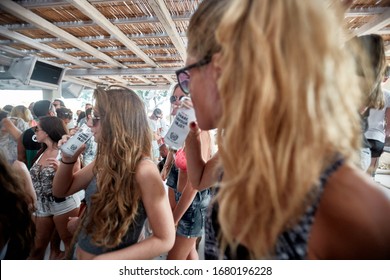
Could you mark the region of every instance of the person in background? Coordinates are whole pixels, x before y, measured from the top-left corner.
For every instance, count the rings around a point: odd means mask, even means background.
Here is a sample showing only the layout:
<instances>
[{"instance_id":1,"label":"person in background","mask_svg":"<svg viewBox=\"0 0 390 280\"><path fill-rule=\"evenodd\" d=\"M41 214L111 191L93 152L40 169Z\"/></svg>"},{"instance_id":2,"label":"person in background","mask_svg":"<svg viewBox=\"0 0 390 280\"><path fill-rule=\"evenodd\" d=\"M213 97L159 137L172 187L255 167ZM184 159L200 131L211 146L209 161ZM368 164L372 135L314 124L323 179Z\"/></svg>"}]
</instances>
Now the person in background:
<instances>
[{"instance_id":1,"label":"person in background","mask_svg":"<svg viewBox=\"0 0 390 280\"><path fill-rule=\"evenodd\" d=\"M199 191L192 185L187 173L187 168L186 151L189 149L185 146L177 151L175 157L175 164L179 171L176 192L175 191L176 200L176 204L173 210L173 215L176 228L176 238L174 246L168 254L167 259L195 260L199 259L199 257L196 245L204 233L204 223L206 214L211 198L210 189ZM211 156L211 142L210 133L207 131L201 131L199 136L201 140L201 149L202 159L205 161L209 160Z\"/></svg>"},{"instance_id":2,"label":"person in background","mask_svg":"<svg viewBox=\"0 0 390 280\"><path fill-rule=\"evenodd\" d=\"M82 111L83 110L78 109L76 112L76 115L74 115L74 119L73 122L76 123L76 127L77 127L78 121L79 116Z\"/></svg>"},{"instance_id":3,"label":"person in background","mask_svg":"<svg viewBox=\"0 0 390 280\"><path fill-rule=\"evenodd\" d=\"M91 163L95 158L96 156L97 148L97 144L94 138L94 136L92 136L85 144L86 148L85 149L82 153L82 166L84 167ZM87 123L92 120L92 108L88 108L86 111L86 115Z\"/></svg>"},{"instance_id":4,"label":"person in background","mask_svg":"<svg viewBox=\"0 0 390 280\"><path fill-rule=\"evenodd\" d=\"M59 107L61 108L56 109L56 113L58 117L64 121L66 126L68 129L72 129L74 126L72 122L73 120L73 113L70 109L63 107Z\"/></svg>"},{"instance_id":5,"label":"person in background","mask_svg":"<svg viewBox=\"0 0 390 280\"><path fill-rule=\"evenodd\" d=\"M355 60L343 45L341 30L343 14L337 1L330 7L325 1L271 0L256 1L244 0L216 1L204 0L191 18L188 30L188 43L186 67L177 71L178 80L184 92L190 92L198 123L193 123L185 144L194 153L187 153L189 176L201 186L218 178L217 192L206 221L205 258L211 259L390 259L390 201L383 192L358 166L358 153L361 143L361 131L359 109L362 103L362 94L356 73ZM199 129L218 128L218 155L222 172L206 169L200 155ZM225 9L221 22L215 15L221 8ZM219 27L213 33L213 24Z\"/></svg>"},{"instance_id":6,"label":"person in background","mask_svg":"<svg viewBox=\"0 0 390 280\"><path fill-rule=\"evenodd\" d=\"M183 259L194 260L199 258L196 245L200 239L204 231L204 219L206 210L210 201L210 191L206 190L199 192L193 187L188 179L186 164L186 148L183 147L177 151L170 150L161 174L164 181L167 177L168 194L176 226L177 224L175 245L168 254L167 259ZM174 117L181 105L181 99L186 95L177 84L173 89L172 95L170 99L172 105L171 113ZM203 146L203 155L205 159L209 159L211 154L211 142L210 134L206 131L202 131Z\"/></svg>"},{"instance_id":7,"label":"person in background","mask_svg":"<svg viewBox=\"0 0 390 280\"><path fill-rule=\"evenodd\" d=\"M35 157L37 153L41 148L41 144L37 142L36 138L35 131L34 132L35 126L24 131L18 139L17 150L17 154L18 160L24 162L29 170L34 162ZM34 115L38 118L45 116L56 116L56 112L54 107L49 100L41 100L34 103L33 111Z\"/></svg>"},{"instance_id":8,"label":"person in background","mask_svg":"<svg viewBox=\"0 0 390 280\"><path fill-rule=\"evenodd\" d=\"M31 185L28 185L29 175L27 170L24 165L15 164L12 167L7 161L3 154L0 151L0 233L0 260L25 260L29 255L30 251L34 246L35 226L32 217L32 212L34 211L35 195Z\"/></svg>"},{"instance_id":9,"label":"person in background","mask_svg":"<svg viewBox=\"0 0 390 280\"><path fill-rule=\"evenodd\" d=\"M362 127L363 133L362 137L363 141L361 152L361 168L370 174L373 170L368 170L373 161L372 157L377 158L383 149L384 144L382 145L374 140L368 141L366 133L369 128L369 114L374 110L383 110L383 115L386 104L381 86L386 65L384 46L383 40L380 35L372 34L367 35L355 37L346 43L347 47L354 55L357 67L357 74L359 78L359 84L365 96L360 111L362 118ZM368 137L374 137L369 132ZM373 150L374 155L370 155ZM372 121L371 125L374 125Z\"/></svg>"},{"instance_id":10,"label":"person in background","mask_svg":"<svg viewBox=\"0 0 390 280\"><path fill-rule=\"evenodd\" d=\"M373 109L369 109L368 123L368 127L364 135L370 144L371 158L370 166L367 171L374 179L376 171L378 167L380 157L384 149L386 137L386 126L390 124L385 120L386 112L390 106L390 92L381 87L381 82L386 82L388 75L386 78L385 56L383 39L378 35L369 35L371 39L370 41L371 49L366 49L370 56L370 60L374 74L376 74L378 78L374 80L372 88L377 91L382 91L383 93L384 101L383 108Z\"/></svg>"},{"instance_id":11,"label":"person in background","mask_svg":"<svg viewBox=\"0 0 390 280\"><path fill-rule=\"evenodd\" d=\"M12 110L14 106L12 105L8 105L10 104L6 105L2 108L2 110L8 112L9 114Z\"/></svg>"},{"instance_id":12,"label":"person in background","mask_svg":"<svg viewBox=\"0 0 390 280\"><path fill-rule=\"evenodd\" d=\"M61 99L54 99L53 103L52 103L56 110L62 107L66 107L64 103Z\"/></svg>"},{"instance_id":13,"label":"person in background","mask_svg":"<svg viewBox=\"0 0 390 280\"><path fill-rule=\"evenodd\" d=\"M17 117L8 116L8 112L4 111L0 111L0 150L5 156L11 165L17 158L17 148L18 140L22 133L29 128L29 124L22 119Z\"/></svg>"},{"instance_id":14,"label":"person in background","mask_svg":"<svg viewBox=\"0 0 390 280\"><path fill-rule=\"evenodd\" d=\"M77 121L76 120L77 125L75 126L80 127L81 127L82 124L87 123L85 122L86 120L86 114L83 110L78 116Z\"/></svg>"},{"instance_id":15,"label":"person in background","mask_svg":"<svg viewBox=\"0 0 390 280\"><path fill-rule=\"evenodd\" d=\"M152 131L153 135L152 147L153 155L153 159L156 164L158 163L159 159L159 146L158 142L161 141L162 138L160 134L161 125L159 121L162 117L162 113L161 109L157 108L155 108L152 113L149 117L148 119L148 123Z\"/></svg>"},{"instance_id":16,"label":"person in background","mask_svg":"<svg viewBox=\"0 0 390 280\"><path fill-rule=\"evenodd\" d=\"M62 198L55 197L53 194L53 180L60 163L61 155L57 145L58 142L68 131L64 123L60 118L53 116L41 117L38 124L35 128L35 132L37 141L42 144L42 148L37 159L34 163L30 170L31 177L37 197L37 209L35 212L36 235L34 247L30 255L29 259L44 259L45 251L50 241L53 237L54 229L58 232L60 239L64 242L65 256L69 250L72 238L72 234L67 229L67 225L69 218L77 215L79 210L80 200L78 195L72 195ZM72 171L75 172L80 169L80 160L71 166L73 167Z\"/></svg>"},{"instance_id":17,"label":"person in background","mask_svg":"<svg viewBox=\"0 0 390 280\"><path fill-rule=\"evenodd\" d=\"M27 124L28 122L29 127L32 127L36 125L36 123L33 118L31 111L26 107L23 105L18 105L13 108L10 114L11 117L19 118L24 120Z\"/></svg>"},{"instance_id":18,"label":"person in background","mask_svg":"<svg viewBox=\"0 0 390 280\"><path fill-rule=\"evenodd\" d=\"M28 108L30 111L33 118L33 121L31 123L31 127L33 127L37 125L37 123L38 117L36 117L33 111L33 107L35 103L36 102L31 102L29 106L28 107Z\"/></svg>"},{"instance_id":19,"label":"person in background","mask_svg":"<svg viewBox=\"0 0 390 280\"><path fill-rule=\"evenodd\" d=\"M174 224L167 197L156 165L151 159L152 134L148 124L148 120L142 100L131 90L123 88L116 88L105 90L97 88L93 94L96 100L92 116L88 123L98 144L96 159L78 172L73 173L72 168L83 149L78 150L74 156L63 155L62 161L54 179L54 194L58 197L64 197L72 194L82 189L86 189L86 198L87 206L81 222L76 249L77 259L152 259L170 250L174 242ZM146 219L147 218L154 234L144 240L137 242ZM68 137L64 136L59 145L65 142Z\"/></svg>"},{"instance_id":20,"label":"person in background","mask_svg":"<svg viewBox=\"0 0 390 280\"><path fill-rule=\"evenodd\" d=\"M177 168L175 164L175 157L176 151L170 148L162 170L160 173L163 181L166 181L166 185L168 186L168 196L172 211L176 205L176 197L177 183L179 174L179 170ZM176 114L181 104L181 100L185 95L177 83L173 88L171 98L170 96L171 110L171 115L173 118Z\"/></svg>"},{"instance_id":21,"label":"person in background","mask_svg":"<svg viewBox=\"0 0 390 280\"><path fill-rule=\"evenodd\" d=\"M164 166L169 150L166 144L162 143L159 147L159 151L161 159L161 160L157 165L160 172L161 172Z\"/></svg>"},{"instance_id":22,"label":"person in background","mask_svg":"<svg viewBox=\"0 0 390 280\"><path fill-rule=\"evenodd\" d=\"M18 138L17 147L17 156L19 161L21 160L26 165L29 170L35 161L37 152L41 149L41 144L36 141L36 137L34 132L32 129L28 129ZM46 100L42 100L31 104L33 110L36 103L36 110L38 114L37 121L33 120L31 123L32 127L36 127L37 125L38 117L49 115L55 115L54 106L50 104L50 101ZM60 236L56 230L54 230L53 235L50 241L50 259L61 259L63 254L60 248L61 242ZM18 105L14 109L18 110Z\"/></svg>"},{"instance_id":23,"label":"person in background","mask_svg":"<svg viewBox=\"0 0 390 280\"><path fill-rule=\"evenodd\" d=\"M78 127L81 127L82 125L87 123L87 119L85 114L87 110L88 109L93 107L91 103L87 103L85 104L85 108L84 112L80 113L78 117L77 124Z\"/></svg>"}]
</instances>

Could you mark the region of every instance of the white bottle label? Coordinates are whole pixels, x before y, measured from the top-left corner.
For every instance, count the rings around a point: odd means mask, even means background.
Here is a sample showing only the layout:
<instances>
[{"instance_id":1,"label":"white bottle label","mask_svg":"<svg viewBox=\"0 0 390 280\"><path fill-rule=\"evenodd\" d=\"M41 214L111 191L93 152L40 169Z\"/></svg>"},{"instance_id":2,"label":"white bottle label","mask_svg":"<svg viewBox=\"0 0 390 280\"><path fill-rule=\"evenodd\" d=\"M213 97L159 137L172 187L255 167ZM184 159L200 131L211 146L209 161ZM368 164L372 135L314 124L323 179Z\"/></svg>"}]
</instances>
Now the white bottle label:
<instances>
[{"instance_id":1,"label":"white bottle label","mask_svg":"<svg viewBox=\"0 0 390 280\"><path fill-rule=\"evenodd\" d=\"M72 156L74 155L76 151L80 148L82 144L86 143L91 137L93 135L90 128L85 124L79 128L79 129L75 134L75 135L70 138L69 138L67 142L60 147L61 151L67 155Z\"/></svg>"},{"instance_id":2,"label":"white bottle label","mask_svg":"<svg viewBox=\"0 0 390 280\"><path fill-rule=\"evenodd\" d=\"M164 139L165 143L170 147L174 149L178 149L182 147L190 129L189 126L190 122L195 121L195 114L193 109L183 108L179 109L175 118Z\"/></svg>"}]
</instances>

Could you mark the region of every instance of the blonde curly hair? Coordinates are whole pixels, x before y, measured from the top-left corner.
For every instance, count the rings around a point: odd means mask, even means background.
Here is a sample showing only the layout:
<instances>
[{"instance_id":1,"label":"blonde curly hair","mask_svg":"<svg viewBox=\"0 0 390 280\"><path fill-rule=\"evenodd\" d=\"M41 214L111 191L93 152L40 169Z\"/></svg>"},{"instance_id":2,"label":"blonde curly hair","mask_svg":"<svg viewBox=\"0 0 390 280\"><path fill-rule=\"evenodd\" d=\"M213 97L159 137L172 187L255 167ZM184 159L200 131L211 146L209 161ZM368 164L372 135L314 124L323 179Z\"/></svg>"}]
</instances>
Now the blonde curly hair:
<instances>
[{"instance_id":1,"label":"blonde curly hair","mask_svg":"<svg viewBox=\"0 0 390 280\"><path fill-rule=\"evenodd\" d=\"M357 85L356 74L353 60L343 47L341 15L336 9L336 5L330 9L322 0L303 1L297 0L265 0L259 1L235 0L224 15L216 34L217 40L222 47L220 63L223 70L219 83L223 114L218 127L219 151L224 170L224 176L217 198L220 208L218 216L222 232L222 253L228 245L234 250L242 243L249 249L252 258L268 258L272 256L277 237L285 230L292 226L310 203L321 173L339 155L350 161L355 161L361 138L361 129L358 111L361 100L361 93Z\"/></svg>"}]
</instances>

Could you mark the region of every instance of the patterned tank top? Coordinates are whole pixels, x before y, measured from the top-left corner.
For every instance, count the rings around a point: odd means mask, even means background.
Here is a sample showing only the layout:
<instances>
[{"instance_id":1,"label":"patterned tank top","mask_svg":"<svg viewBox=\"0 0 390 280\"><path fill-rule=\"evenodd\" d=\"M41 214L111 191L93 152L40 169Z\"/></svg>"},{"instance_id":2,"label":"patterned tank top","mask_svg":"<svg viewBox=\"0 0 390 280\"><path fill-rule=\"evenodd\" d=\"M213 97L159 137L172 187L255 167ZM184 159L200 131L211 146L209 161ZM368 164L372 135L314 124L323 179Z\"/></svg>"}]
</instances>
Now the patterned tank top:
<instances>
[{"instance_id":1,"label":"patterned tank top","mask_svg":"<svg viewBox=\"0 0 390 280\"><path fill-rule=\"evenodd\" d=\"M52 193L52 187L53 181L56 171L52 166L44 166L38 163L43 154L36 160L36 161L30 169L30 173L33 185L37 196L37 200L45 204L49 202L54 202L54 197Z\"/></svg>"},{"instance_id":2,"label":"patterned tank top","mask_svg":"<svg viewBox=\"0 0 390 280\"><path fill-rule=\"evenodd\" d=\"M325 186L328 179L343 163L344 159L338 159L322 173L320 177L317 195L312 204L308 206L306 210L298 220L296 224L279 235L275 247L273 259L281 260L296 259L306 259L308 250L308 242L315 215ZM205 230L205 259L211 259L216 260L221 258L221 253L219 249L219 243L217 238L220 232L220 226L218 220L218 212L219 208L216 202L210 208L206 219ZM239 245L233 258L228 247L223 256L223 259L250 259L250 254L246 247Z\"/></svg>"}]
</instances>

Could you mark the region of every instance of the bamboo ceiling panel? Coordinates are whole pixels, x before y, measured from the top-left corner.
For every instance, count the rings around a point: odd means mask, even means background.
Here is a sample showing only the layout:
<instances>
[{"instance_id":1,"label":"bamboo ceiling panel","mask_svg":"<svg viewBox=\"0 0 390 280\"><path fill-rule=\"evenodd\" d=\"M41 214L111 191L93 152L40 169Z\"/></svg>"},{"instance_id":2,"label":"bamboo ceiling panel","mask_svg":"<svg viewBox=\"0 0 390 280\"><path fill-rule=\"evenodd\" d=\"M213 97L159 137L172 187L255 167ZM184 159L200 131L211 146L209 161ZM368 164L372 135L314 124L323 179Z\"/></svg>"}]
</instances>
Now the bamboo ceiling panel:
<instances>
[{"instance_id":1,"label":"bamboo ceiling panel","mask_svg":"<svg viewBox=\"0 0 390 280\"><path fill-rule=\"evenodd\" d=\"M87 83L102 84L121 83L159 89L171 86L176 80L174 71L185 64L186 33L190 17L202 0L137 0L127 1L113 0L109 1L99 0L0 0L0 61L6 66L5 62L15 58L34 55L67 68L65 79L71 77ZM380 34L385 40L388 63L390 63L390 0L355 0L346 14L344 25L351 31L351 36L372 33Z\"/></svg>"}]
</instances>

